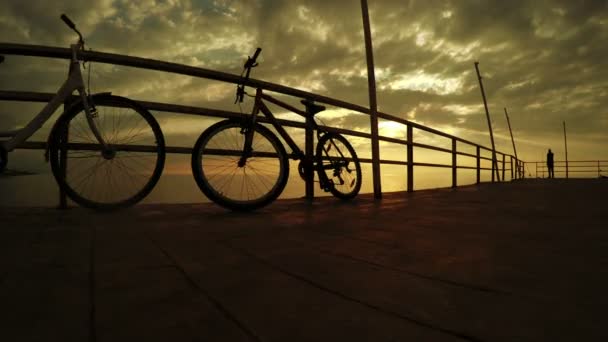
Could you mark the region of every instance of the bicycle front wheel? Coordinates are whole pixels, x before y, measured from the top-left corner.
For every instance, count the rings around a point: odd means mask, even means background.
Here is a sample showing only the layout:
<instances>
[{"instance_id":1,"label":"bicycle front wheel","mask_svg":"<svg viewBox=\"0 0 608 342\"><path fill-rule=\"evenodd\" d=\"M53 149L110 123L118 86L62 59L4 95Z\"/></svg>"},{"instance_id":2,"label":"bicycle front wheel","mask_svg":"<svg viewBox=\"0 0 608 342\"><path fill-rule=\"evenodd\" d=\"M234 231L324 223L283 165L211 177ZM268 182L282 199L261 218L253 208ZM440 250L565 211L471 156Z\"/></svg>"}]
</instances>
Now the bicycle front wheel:
<instances>
[{"instance_id":1,"label":"bicycle front wheel","mask_svg":"<svg viewBox=\"0 0 608 342\"><path fill-rule=\"evenodd\" d=\"M53 173L61 189L75 202L86 207L98 209L114 209L133 205L150 193L160 177L165 162L165 147L164 138L157 122L148 111L133 101L122 97L107 95L91 96L91 101L96 109L93 119L94 124L109 148L104 150L92 132L82 103L77 104L66 112L58 121L52 131L49 141L49 155Z\"/></svg>"},{"instance_id":2,"label":"bicycle front wheel","mask_svg":"<svg viewBox=\"0 0 608 342\"><path fill-rule=\"evenodd\" d=\"M329 132L320 137L316 150L317 170L321 184L336 197L343 199L350 199L356 196L360 191L362 179L361 167L357 156L353 148L350 144L342 135Z\"/></svg>"},{"instance_id":3,"label":"bicycle front wheel","mask_svg":"<svg viewBox=\"0 0 608 342\"><path fill-rule=\"evenodd\" d=\"M289 167L287 155L283 146L273 133L262 125L256 124L252 126L253 133L252 150L250 155L247 159L242 158L245 145L245 131L241 122L234 120L225 120L211 126L202 133L195 145L192 156L192 169L194 177L200 189L210 200L229 209L241 211L253 210L264 206L270 203L278 197L285 187L289 173Z\"/></svg>"}]
</instances>

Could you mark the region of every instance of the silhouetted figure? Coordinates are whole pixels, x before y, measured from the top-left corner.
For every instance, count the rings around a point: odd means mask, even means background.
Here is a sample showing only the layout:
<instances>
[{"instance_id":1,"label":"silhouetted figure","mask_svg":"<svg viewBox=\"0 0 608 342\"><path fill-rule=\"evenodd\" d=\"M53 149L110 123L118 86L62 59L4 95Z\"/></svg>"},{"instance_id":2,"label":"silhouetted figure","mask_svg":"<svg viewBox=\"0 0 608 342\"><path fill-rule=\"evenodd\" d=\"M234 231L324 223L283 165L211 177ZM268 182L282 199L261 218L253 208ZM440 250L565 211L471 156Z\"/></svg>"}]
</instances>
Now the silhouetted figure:
<instances>
[{"instance_id":1,"label":"silhouetted figure","mask_svg":"<svg viewBox=\"0 0 608 342\"><path fill-rule=\"evenodd\" d=\"M554 178L554 155L551 150L552 149L549 149L547 155L547 160L548 178Z\"/></svg>"}]
</instances>

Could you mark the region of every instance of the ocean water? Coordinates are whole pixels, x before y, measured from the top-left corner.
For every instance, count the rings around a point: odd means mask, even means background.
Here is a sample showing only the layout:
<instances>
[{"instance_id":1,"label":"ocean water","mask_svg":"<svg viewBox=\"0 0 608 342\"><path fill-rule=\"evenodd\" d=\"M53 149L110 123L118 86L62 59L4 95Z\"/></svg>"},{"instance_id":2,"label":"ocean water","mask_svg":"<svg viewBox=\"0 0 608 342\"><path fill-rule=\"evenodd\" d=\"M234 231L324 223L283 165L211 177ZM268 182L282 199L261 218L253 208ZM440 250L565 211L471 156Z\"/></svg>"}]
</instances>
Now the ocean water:
<instances>
[{"instance_id":1,"label":"ocean water","mask_svg":"<svg viewBox=\"0 0 608 342\"><path fill-rule=\"evenodd\" d=\"M59 194L58 187L50 171L38 174L15 176L0 176L0 206L35 206L52 207L59 204ZM203 203L209 201L199 189L191 174L187 172L174 173L176 167L171 167L169 171L164 172L155 188L141 203ZM446 187L451 186L451 170L423 167L414 169L414 186L416 190ZM406 166L384 165L381 167L382 179L382 192L402 191L406 190ZM300 198L305 196L305 185L297 173L297 163L292 161L291 165L289 181L280 198ZM373 192L371 164L362 164L363 177L361 193L369 193ZM475 183L475 170L461 170L458 174L459 185L471 184ZM315 196L332 196L319 189L316 182ZM489 181L489 174L485 174L481 181Z\"/></svg>"}]
</instances>

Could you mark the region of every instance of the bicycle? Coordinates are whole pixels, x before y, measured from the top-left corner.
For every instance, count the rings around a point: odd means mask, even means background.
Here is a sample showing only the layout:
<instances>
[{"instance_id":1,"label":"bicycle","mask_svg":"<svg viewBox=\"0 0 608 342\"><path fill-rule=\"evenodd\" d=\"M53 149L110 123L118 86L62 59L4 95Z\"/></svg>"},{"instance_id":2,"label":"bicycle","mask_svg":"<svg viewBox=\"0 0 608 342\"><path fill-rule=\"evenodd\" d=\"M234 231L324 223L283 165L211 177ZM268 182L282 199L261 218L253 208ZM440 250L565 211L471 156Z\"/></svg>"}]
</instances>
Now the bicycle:
<instances>
[{"instance_id":1,"label":"bicycle","mask_svg":"<svg viewBox=\"0 0 608 342\"><path fill-rule=\"evenodd\" d=\"M232 210L245 211L257 209L269 204L277 198L285 188L289 174L289 159L300 160L298 171L303 180L314 178L314 170L318 175L320 188L336 197L346 200L354 198L359 192L361 185L361 167L355 151L348 141L341 135L322 128L314 121L314 115L324 110L324 106L318 105L308 99L300 101L306 108L305 112L263 93L262 88L257 88L254 96L245 93L245 84L253 67L257 66L256 60L262 50L258 48L252 57L247 57L242 74L242 82L238 84L235 103L242 102L245 95L255 98L251 115L244 115L242 119L229 119L221 121L207 128L199 137L194 147L192 155L192 171L197 184L204 194L215 203ZM277 120L263 101L267 101L305 117L311 119L312 128L316 131L317 143L315 156L306 156ZM261 111L293 152L288 156L284 146L270 129L260 124L257 119Z\"/></svg>"},{"instance_id":2,"label":"bicycle","mask_svg":"<svg viewBox=\"0 0 608 342\"><path fill-rule=\"evenodd\" d=\"M80 56L80 52L84 51L85 43L82 35L71 20L64 13L61 18L67 26L78 34L78 43L70 45L71 57L69 72L66 80L55 95L35 117L24 128L0 134L0 172L5 171L8 161L8 154L34 134L53 114L61 104L66 103L66 109L54 124L47 141L45 156L51 165L52 172L60 188L75 202L86 207L98 209L115 209L135 204L146 196L156 184L162 172L165 159L165 147L164 138L159 125L149 112L134 101L107 93L89 94L90 87L86 88L80 67L86 68L86 61ZM71 94L76 90L79 96L74 99Z\"/></svg>"}]
</instances>

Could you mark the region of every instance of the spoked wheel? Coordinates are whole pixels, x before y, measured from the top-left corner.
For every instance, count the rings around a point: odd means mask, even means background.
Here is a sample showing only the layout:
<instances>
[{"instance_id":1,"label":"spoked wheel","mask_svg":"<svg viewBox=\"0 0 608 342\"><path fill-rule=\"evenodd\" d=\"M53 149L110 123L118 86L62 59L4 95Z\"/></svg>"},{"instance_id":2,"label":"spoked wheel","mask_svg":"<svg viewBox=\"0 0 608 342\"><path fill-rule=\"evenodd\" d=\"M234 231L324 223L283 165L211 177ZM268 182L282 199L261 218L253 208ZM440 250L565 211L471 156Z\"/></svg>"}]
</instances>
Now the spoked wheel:
<instances>
[{"instance_id":1,"label":"spoked wheel","mask_svg":"<svg viewBox=\"0 0 608 342\"><path fill-rule=\"evenodd\" d=\"M347 140L342 136L338 134L329 132L320 137L316 150L317 170L319 175L320 183L336 197L343 199L350 199L356 196L360 190L361 186L361 167L357 156L353 148Z\"/></svg>"},{"instance_id":2,"label":"spoked wheel","mask_svg":"<svg viewBox=\"0 0 608 342\"><path fill-rule=\"evenodd\" d=\"M92 96L92 101L97 111L93 120L100 134L110 149L104 150L94 135L90 127L82 104L77 104L59 119L52 132L49 142L49 152L52 171L61 189L75 202L86 207L101 209L115 209L135 204L149 194L160 177L165 162L165 145L163 135L157 122L148 111L129 99L108 95Z\"/></svg>"},{"instance_id":3,"label":"spoked wheel","mask_svg":"<svg viewBox=\"0 0 608 342\"><path fill-rule=\"evenodd\" d=\"M283 146L273 133L262 125L257 124L252 127L253 133L252 150L247 158L242 158L245 141L245 135L242 122L234 120L225 120L211 126L202 133L195 145L192 156L192 169L194 177L200 189L211 200L229 209L242 211L253 210L264 206L270 203L278 197L285 187L289 174L289 167L287 155Z\"/></svg>"}]
</instances>

